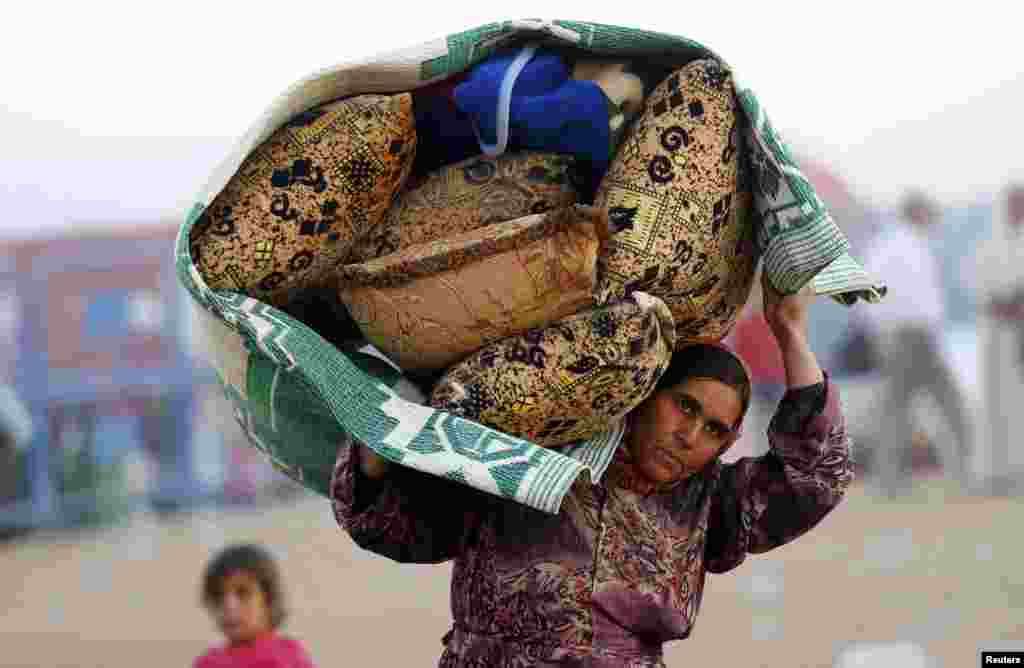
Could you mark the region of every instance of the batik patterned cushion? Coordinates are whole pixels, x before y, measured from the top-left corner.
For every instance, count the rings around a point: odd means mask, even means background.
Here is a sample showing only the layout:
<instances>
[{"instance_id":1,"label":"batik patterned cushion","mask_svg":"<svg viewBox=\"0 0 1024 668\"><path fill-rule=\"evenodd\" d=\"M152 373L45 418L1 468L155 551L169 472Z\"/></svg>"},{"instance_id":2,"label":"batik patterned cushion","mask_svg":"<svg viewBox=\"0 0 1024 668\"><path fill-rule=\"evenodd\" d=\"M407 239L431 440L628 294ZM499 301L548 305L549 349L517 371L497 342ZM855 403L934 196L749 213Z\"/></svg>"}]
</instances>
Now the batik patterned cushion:
<instances>
[{"instance_id":1,"label":"batik patterned cushion","mask_svg":"<svg viewBox=\"0 0 1024 668\"><path fill-rule=\"evenodd\" d=\"M677 70L653 89L636 124L629 130L598 191L594 205L607 209L612 234L599 262L598 303L604 303L640 289L663 299L674 314L680 342L696 339L720 339L727 334L750 292L756 260L750 213L752 198L745 168L741 169L739 114L731 74L718 60L696 60Z\"/></svg>"},{"instance_id":2,"label":"batik patterned cushion","mask_svg":"<svg viewBox=\"0 0 1024 668\"><path fill-rule=\"evenodd\" d=\"M592 306L599 241L595 223L585 207L572 207L501 223L422 244L371 261L342 267L338 284L341 298L367 339L406 371L441 370L490 342L549 323Z\"/></svg>"},{"instance_id":3,"label":"batik patterned cushion","mask_svg":"<svg viewBox=\"0 0 1024 668\"><path fill-rule=\"evenodd\" d=\"M337 264L346 259L355 243L381 221L412 166L416 141L410 94L392 96L366 95L326 104L298 116L280 128L248 156L229 183L194 224L190 238L192 257L210 288L235 289L273 305L282 305L296 296L301 289L324 284Z\"/></svg>"},{"instance_id":4,"label":"batik patterned cushion","mask_svg":"<svg viewBox=\"0 0 1024 668\"><path fill-rule=\"evenodd\" d=\"M418 184L409 183L388 212L383 223L354 248L351 262L365 262L422 243L452 235L467 232L488 224L513 220L531 214L569 206L577 202L575 160L572 156L524 152L494 158L482 155L435 171Z\"/></svg>"},{"instance_id":5,"label":"batik patterned cushion","mask_svg":"<svg viewBox=\"0 0 1024 668\"><path fill-rule=\"evenodd\" d=\"M661 299L636 291L620 302L569 316L549 326L492 343L450 368L432 390L430 405L546 446L562 445L606 430L649 396L669 362L674 345L674 323L670 311Z\"/></svg>"}]
</instances>

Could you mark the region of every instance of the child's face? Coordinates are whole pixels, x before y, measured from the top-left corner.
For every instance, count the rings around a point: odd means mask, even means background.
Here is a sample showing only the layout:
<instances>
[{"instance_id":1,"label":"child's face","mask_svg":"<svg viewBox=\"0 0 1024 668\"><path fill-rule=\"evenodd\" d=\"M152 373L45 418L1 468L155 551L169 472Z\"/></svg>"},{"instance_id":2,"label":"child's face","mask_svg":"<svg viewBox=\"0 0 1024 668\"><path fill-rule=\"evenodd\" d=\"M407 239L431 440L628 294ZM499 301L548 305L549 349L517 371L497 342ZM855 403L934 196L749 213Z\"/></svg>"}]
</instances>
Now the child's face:
<instances>
[{"instance_id":1,"label":"child's face","mask_svg":"<svg viewBox=\"0 0 1024 668\"><path fill-rule=\"evenodd\" d=\"M271 629L271 614L266 595L257 578L247 571L235 571L224 578L222 585L222 594L219 602L212 607L211 611L220 629L232 645L250 641Z\"/></svg>"}]
</instances>

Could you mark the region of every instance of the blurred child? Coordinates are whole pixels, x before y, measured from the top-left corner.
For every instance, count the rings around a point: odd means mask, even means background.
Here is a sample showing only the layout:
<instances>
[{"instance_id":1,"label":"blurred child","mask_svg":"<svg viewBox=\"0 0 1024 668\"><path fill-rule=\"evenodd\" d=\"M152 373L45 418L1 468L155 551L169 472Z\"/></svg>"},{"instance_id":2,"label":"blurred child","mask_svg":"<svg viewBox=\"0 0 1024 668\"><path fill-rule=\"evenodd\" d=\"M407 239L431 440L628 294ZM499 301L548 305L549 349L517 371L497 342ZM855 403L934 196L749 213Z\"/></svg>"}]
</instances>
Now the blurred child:
<instances>
[{"instance_id":1,"label":"blurred child","mask_svg":"<svg viewBox=\"0 0 1024 668\"><path fill-rule=\"evenodd\" d=\"M194 668L314 668L311 660L299 641L279 635L277 631L285 617L282 586L276 563L267 551L255 545L237 545L226 548L209 563L204 574L202 586L202 601L228 642L212 649L194 661Z\"/></svg>"}]
</instances>

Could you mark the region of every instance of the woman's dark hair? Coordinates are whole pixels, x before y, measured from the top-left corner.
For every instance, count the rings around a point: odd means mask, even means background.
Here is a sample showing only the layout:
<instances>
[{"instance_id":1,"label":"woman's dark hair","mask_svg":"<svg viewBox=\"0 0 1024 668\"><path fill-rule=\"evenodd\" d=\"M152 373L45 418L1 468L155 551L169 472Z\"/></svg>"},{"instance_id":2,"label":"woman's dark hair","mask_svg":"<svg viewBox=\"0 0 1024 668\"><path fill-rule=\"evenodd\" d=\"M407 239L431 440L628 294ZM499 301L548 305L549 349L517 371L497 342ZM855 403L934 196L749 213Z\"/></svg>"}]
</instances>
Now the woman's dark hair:
<instances>
[{"instance_id":1,"label":"woman's dark hair","mask_svg":"<svg viewBox=\"0 0 1024 668\"><path fill-rule=\"evenodd\" d=\"M222 600L224 580L233 573L243 571L254 576L265 595L270 612L271 626L276 629L282 624L286 616L281 578L276 562L267 550L251 543L227 547L215 556L207 566L203 577L202 592L202 603L207 606L215 606Z\"/></svg>"},{"instance_id":2,"label":"woman's dark hair","mask_svg":"<svg viewBox=\"0 0 1024 668\"><path fill-rule=\"evenodd\" d=\"M690 378L708 378L716 380L736 390L740 397L742 409L740 419L746 414L751 398L751 382L746 369L742 362L735 354L721 346L706 344L691 344L674 353L668 367L659 380L655 388L655 392L670 388Z\"/></svg>"}]
</instances>

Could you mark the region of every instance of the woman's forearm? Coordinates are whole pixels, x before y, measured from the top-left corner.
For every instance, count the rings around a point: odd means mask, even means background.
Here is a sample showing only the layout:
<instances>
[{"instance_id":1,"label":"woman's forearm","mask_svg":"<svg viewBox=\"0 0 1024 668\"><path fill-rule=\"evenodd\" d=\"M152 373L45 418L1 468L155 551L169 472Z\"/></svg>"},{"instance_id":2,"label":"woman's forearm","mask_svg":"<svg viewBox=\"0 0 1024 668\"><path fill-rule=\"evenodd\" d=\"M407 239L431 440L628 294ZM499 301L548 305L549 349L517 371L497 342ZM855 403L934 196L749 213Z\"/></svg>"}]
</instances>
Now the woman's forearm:
<instances>
[{"instance_id":1,"label":"woman's forearm","mask_svg":"<svg viewBox=\"0 0 1024 668\"><path fill-rule=\"evenodd\" d=\"M781 352L786 375L788 389L795 389L821 383L824 379L824 374L818 363L817 359L811 349L804 331L782 332L776 331L776 338Z\"/></svg>"},{"instance_id":2,"label":"woman's forearm","mask_svg":"<svg viewBox=\"0 0 1024 668\"><path fill-rule=\"evenodd\" d=\"M818 384L824 380L824 375L808 342L807 334L809 309L816 296L811 286L806 286L797 293L783 296L771 286L766 274L762 274L762 287L765 317L780 349L786 374L788 389L795 389Z\"/></svg>"}]
</instances>

